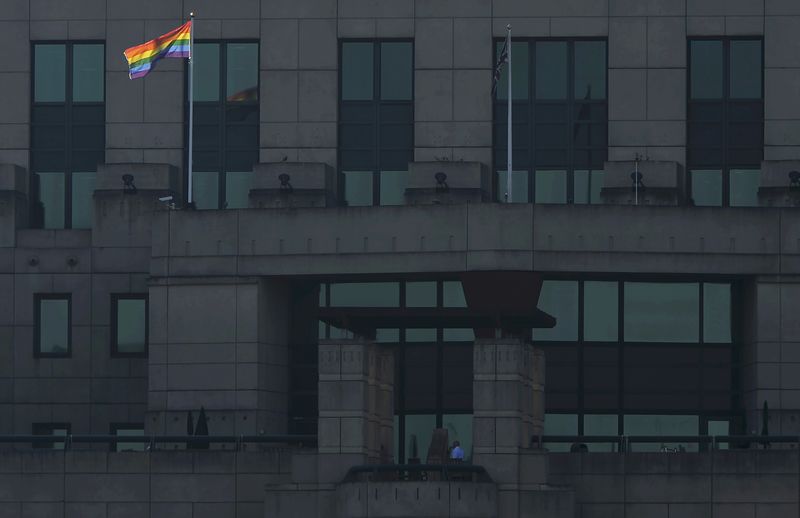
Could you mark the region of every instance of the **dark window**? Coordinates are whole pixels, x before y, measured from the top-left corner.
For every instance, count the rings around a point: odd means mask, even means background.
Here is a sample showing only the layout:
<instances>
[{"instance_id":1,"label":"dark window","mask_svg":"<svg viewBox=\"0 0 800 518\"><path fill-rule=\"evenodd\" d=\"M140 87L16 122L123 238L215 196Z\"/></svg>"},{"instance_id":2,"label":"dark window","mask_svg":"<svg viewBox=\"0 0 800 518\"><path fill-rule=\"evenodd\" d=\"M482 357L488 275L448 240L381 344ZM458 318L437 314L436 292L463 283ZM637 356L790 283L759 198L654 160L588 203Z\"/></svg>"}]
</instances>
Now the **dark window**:
<instances>
[{"instance_id":1,"label":"dark window","mask_svg":"<svg viewBox=\"0 0 800 518\"><path fill-rule=\"evenodd\" d=\"M34 357L68 357L71 353L71 294L35 294L34 299L35 328L34 337Z\"/></svg>"},{"instance_id":2,"label":"dark window","mask_svg":"<svg viewBox=\"0 0 800 518\"><path fill-rule=\"evenodd\" d=\"M413 89L413 44L409 41L341 41L340 60L339 161L341 198L349 206L388 205L403 205L407 177L408 163L413 160Z\"/></svg>"},{"instance_id":3,"label":"dark window","mask_svg":"<svg viewBox=\"0 0 800 518\"><path fill-rule=\"evenodd\" d=\"M105 145L104 44L100 42L64 43L33 43L33 78L31 117L31 189L32 197L31 214L32 226L51 229L66 228L90 228L92 223L93 195L97 165L104 162Z\"/></svg>"},{"instance_id":4,"label":"dark window","mask_svg":"<svg viewBox=\"0 0 800 518\"><path fill-rule=\"evenodd\" d=\"M110 427L110 434L120 437L140 437L144 436L144 427L143 423L112 423ZM120 442L110 444L110 450L119 452L128 451L145 451L146 444L142 442Z\"/></svg>"},{"instance_id":5,"label":"dark window","mask_svg":"<svg viewBox=\"0 0 800 518\"><path fill-rule=\"evenodd\" d=\"M147 352L148 336L148 312L147 295L139 294L113 294L111 301L111 318L112 356L146 356Z\"/></svg>"},{"instance_id":6,"label":"dark window","mask_svg":"<svg viewBox=\"0 0 800 518\"><path fill-rule=\"evenodd\" d=\"M237 41L223 42L197 42L194 47L195 56L193 92L194 102L192 199L198 209L247 208L253 165L259 161L259 49L257 42Z\"/></svg>"},{"instance_id":7,"label":"dark window","mask_svg":"<svg viewBox=\"0 0 800 518\"><path fill-rule=\"evenodd\" d=\"M513 141L512 202L600 204L604 162L607 158L607 75L606 42L601 40L531 40L512 42L512 121ZM508 82L506 66L498 86L494 110L494 165L497 172L496 194L499 201L505 200L507 177L507 118ZM496 53L500 52L503 42L496 42Z\"/></svg>"},{"instance_id":8,"label":"dark window","mask_svg":"<svg viewBox=\"0 0 800 518\"><path fill-rule=\"evenodd\" d=\"M762 40L758 39L691 39L689 45L688 156L688 168L690 172L689 190L692 204L700 206L758 206L757 194L760 183L760 164L763 157L763 88Z\"/></svg>"},{"instance_id":9,"label":"dark window","mask_svg":"<svg viewBox=\"0 0 800 518\"><path fill-rule=\"evenodd\" d=\"M71 434L71 425L68 423L33 423L32 428L32 435L42 436L65 437ZM35 448L54 449L64 449L65 443L63 439L62 440L50 442L34 442L32 446Z\"/></svg>"}]
</instances>

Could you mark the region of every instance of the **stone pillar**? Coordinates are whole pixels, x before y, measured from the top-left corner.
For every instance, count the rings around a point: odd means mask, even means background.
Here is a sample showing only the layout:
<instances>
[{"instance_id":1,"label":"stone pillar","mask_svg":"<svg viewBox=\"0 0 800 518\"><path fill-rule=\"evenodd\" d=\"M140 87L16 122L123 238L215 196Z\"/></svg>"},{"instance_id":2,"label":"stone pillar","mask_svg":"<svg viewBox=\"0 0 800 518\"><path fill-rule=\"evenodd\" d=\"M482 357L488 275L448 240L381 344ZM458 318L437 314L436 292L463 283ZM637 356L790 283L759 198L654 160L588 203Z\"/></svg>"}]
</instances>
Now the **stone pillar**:
<instances>
[{"instance_id":1,"label":"stone pillar","mask_svg":"<svg viewBox=\"0 0 800 518\"><path fill-rule=\"evenodd\" d=\"M319 418L318 425L319 483L336 483L341 481L349 467L355 465L390 461L393 450L393 394L394 360L392 352L373 343L358 339L354 340L322 340L319 345Z\"/></svg>"},{"instance_id":2,"label":"stone pillar","mask_svg":"<svg viewBox=\"0 0 800 518\"><path fill-rule=\"evenodd\" d=\"M14 247L16 242L16 230L27 226L28 218L28 199L27 194L28 190L27 179L24 168L11 164L0 164L0 247Z\"/></svg>"},{"instance_id":3,"label":"stone pillar","mask_svg":"<svg viewBox=\"0 0 800 518\"><path fill-rule=\"evenodd\" d=\"M216 278L212 280L184 280L154 281L150 288L150 340L148 417L146 423L146 433L185 434L187 411L193 411L195 419L200 406L205 406L209 421L210 434L285 434L287 429L288 389L289 281L285 279L235 278Z\"/></svg>"},{"instance_id":4,"label":"stone pillar","mask_svg":"<svg viewBox=\"0 0 800 518\"><path fill-rule=\"evenodd\" d=\"M797 302L800 298L800 276L759 276L745 289L743 326L742 371L742 391L745 410L745 431L760 434L762 430L762 411L765 400L769 406L769 433L773 435L800 435L800 353L800 321L797 317Z\"/></svg>"},{"instance_id":5,"label":"stone pillar","mask_svg":"<svg viewBox=\"0 0 800 518\"><path fill-rule=\"evenodd\" d=\"M480 339L475 341L473 367L473 441L474 463L484 467L498 487L498 517L530 516L543 503L571 510L571 492L544 490L548 475L546 451L534 448L543 431L544 417L544 353L517 339Z\"/></svg>"}]
</instances>

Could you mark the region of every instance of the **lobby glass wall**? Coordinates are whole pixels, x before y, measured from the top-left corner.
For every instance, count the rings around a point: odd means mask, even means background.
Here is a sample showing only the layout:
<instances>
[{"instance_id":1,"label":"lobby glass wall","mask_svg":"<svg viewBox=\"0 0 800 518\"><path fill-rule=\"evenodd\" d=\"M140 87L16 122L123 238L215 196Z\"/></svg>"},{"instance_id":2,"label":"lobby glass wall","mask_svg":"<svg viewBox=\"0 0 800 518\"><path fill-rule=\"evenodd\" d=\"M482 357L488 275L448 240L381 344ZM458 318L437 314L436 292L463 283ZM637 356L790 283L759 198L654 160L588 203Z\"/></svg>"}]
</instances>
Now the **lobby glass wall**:
<instances>
[{"instance_id":1,"label":"lobby glass wall","mask_svg":"<svg viewBox=\"0 0 800 518\"><path fill-rule=\"evenodd\" d=\"M512 202L552 204L573 203L577 204L600 203L604 162L607 158L607 46L604 40L548 40L515 40L512 44L512 121L513 141ZM507 84L508 70L506 65L501 76L494 105L494 164L496 172L496 199L504 202L507 179ZM498 40L495 50L498 56L504 42Z\"/></svg>"},{"instance_id":2,"label":"lobby glass wall","mask_svg":"<svg viewBox=\"0 0 800 518\"><path fill-rule=\"evenodd\" d=\"M259 46L257 42L241 41L199 42L195 44L194 89L194 126L193 201L198 209L246 208L249 203L249 194L253 165L259 160ZM188 105L185 110L188 137Z\"/></svg>"},{"instance_id":3,"label":"lobby glass wall","mask_svg":"<svg viewBox=\"0 0 800 518\"><path fill-rule=\"evenodd\" d=\"M547 361L546 388L547 417L545 435L677 435L726 434L738 414L737 347L734 314L737 296L737 284L727 281L574 280L553 279L545 281L538 306L558 319L557 327L547 330L533 330L534 342L544 350ZM590 450L610 450L612 445L589 445ZM569 445L551 444L550 449L568 449Z\"/></svg>"},{"instance_id":4,"label":"lobby glass wall","mask_svg":"<svg viewBox=\"0 0 800 518\"><path fill-rule=\"evenodd\" d=\"M760 181L760 165L763 158L763 127L764 113L762 40L753 38L718 39L693 39L689 40L688 127L687 157L691 203L700 206L757 206Z\"/></svg>"},{"instance_id":5,"label":"lobby glass wall","mask_svg":"<svg viewBox=\"0 0 800 518\"><path fill-rule=\"evenodd\" d=\"M338 132L339 138L339 193L347 206L402 205L407 181L408 163L413 160L414 88L413 42L400 40L343 40L340 45L340 92Z\"/></svg>"},{"instance_id":6,"label":"lobby glass wall","mask_svg":"<svg viewBox=\"0 0 800 518\"><path fill-rule=\"evenodd\" d=\"M416 457L425 462L432 434L435 428L447 428L450 445L458 439L469 461L472 455L472 348L474 338L473 329L404 327L393 329L377 329L376 341L395 350L395 457L400 463ZM401 315L404 309L462 307L466 305L460 282L449 280L416 280L396 282L362 282L321 284L319 308L365 307L396 308ZM320 322L318 338L351 338L352 334Z\"/></svg>"}]
</instances>

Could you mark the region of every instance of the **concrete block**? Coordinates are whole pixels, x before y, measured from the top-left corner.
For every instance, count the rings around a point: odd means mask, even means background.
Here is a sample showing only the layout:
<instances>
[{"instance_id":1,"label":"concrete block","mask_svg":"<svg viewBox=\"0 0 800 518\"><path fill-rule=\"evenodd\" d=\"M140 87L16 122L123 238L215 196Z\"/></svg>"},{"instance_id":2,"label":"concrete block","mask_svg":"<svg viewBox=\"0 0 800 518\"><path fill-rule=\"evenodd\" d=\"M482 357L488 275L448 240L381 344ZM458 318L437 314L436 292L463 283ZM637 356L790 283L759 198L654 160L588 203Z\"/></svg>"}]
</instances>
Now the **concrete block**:
<instances>
[{"instance_id":1,"label":"concrete block","mask_svg":"<svg viewBox=\"0 0 800 518\"><path fill-rule=\"evenodd\" d=\"M418 70L415 75L415 121L419 122L426 121L448 121L453 119L453 72L448 70Z\"/></svg>"},{"instance_id":2,"label":"concrete block","mask_svg":"<svg viewBox=\"0 0 800 518\"><path fill-rule=\"evenodd\" d=\"M337 65L337 51L338 47L336 39L337 30L335 19L322 19L320 20L299 20L299 68L316 70L321 69L328 69L335 70ZM280 43L282 48L286 46L285 41Z\"/></svg>"},{"instance_id":3,"label":"concrete block","mask_svg":"<svg viewBox=\"0 0 800 518\"><path fill-rule=\"evenodd\" d=\"M303 71L299 73L298 86L298 121L319 121L336 122L338 102L338 79L336 71L318 71ZM329 47L336 47L330 43Z\"/></svg>"},{"instance_id":4,"label":"concrete block","mask_svg":"<svg viewBox=\"0 0 800 518\"><path fill-rule=\"evenodd\" d=\"M645 18L610 18L609 23L609 29L608 54L609 68L643 68L647 66L647 22ZM609 94L614 93L611 88Z\"/></svg>"},{"instance_id":5,"label":"concrete block","mask_svg":"<svg viewBox=\"0 0 800 518\"><path fill-rule=\"evenodd\" d=\"M557 17L551 18L551 37L586 37L607 36L609 32L609 25L608 18L604 16L588 17L568 16L570 17Z\"/></svg>"},{"instance_id":6,"label":"concrete block","mask_svg":"<svg viewBox=\"0 0 800 518\"><path fill-rule=\"evenodd\" d=\"M148 474L66 474L64 483L67 501L74 502L124 502L147 501L150 495Z\"/></svg>"},{"instance_id":7,"label":"concrete block","mask_svg":"<svg viewBox=\"0 0 800 518\"><path fill-rule=\"evenodd\" d=\"M796 476L779 474L769 475L754 475L739 474L733 475L721 474L714 477L713 484L714 497L716 502L747 503L757 501L767 503L797 503L796 484Z\"/></svg>"},{"instance_id":8,"label":"concrete block","mask_svg":"<svg viewBox=\"0 0 800 518\"><path fill-rule=\"evenodd\" d=\"M710 503L692 504L687 504L673 503L669 505L669 518L706 518L712 516L712 506Z\"/></svg>"},{"instance_id":9,"label":"concrete block","mask_svg":"<svg viewBox=\"0 0 800 518\"><path fill-rule=\"evenodd\" d=\"M415 37L415 68L420 69L432 69L453 68L453 19L440 18L442 19L417 19Z\"/></svg>"},{"instance_id":10,"label":"concrete block","mask_svg":"<svg viewBox=\"0 0 800 518\"><path fill-rule=\"evenodd\" d=\"M625 504L625 514L628 515L635 516L638 518L668 518L668 504L655 503L657 504Z\"/></svg>"},{"instance_id":11,"label":"concrete block","mask_svg":"<svg viewBox=\"0 0 800 518\"><path fill-rule=\"evenodd\" d=\"M150 514L151 518L192 518L192 503L188 502L178 503L169 503L151 502Z\"/></svg>"},{"instance_id":12,"label":"concrete block","mask_svg":"<svg viewBox=\"0 0 800 518\"><path fill-rule=\"evenodd\" d=\"M653 68L686 67L686 23L684 18L674 17L659 17L657 18L649 18L647 24L647 66Z\"/></svg>"},{"instance_id":13,"label":"concrete block","mask_svg":"<svg viewBox=\"0 0 800 518\"><path fill-rule=\"evenodd\" d=\"M685 117L686 103L686 73L684 69L648 69L647 74L647 118L653 120L681 120Z\"/></svg>"},{"instance_id":14,"label":"concrete block","mask_svg":"<svg viewBox=\"0 0 800 518\"><path fill-rule=\"evenodd\" d=\"M227 502L235 500L235 482L234 477L226 475L210 474L193 474L179 475L155 474L151 476L152 482L152 502Z\"/></svg>"},{"instance_id":15,"label":"concrete block","mask_svg":"<svg viewBox=\"0 0 800 518\"><path fill-rule=\"evenodd\" d=\"M49 518L60 515L63 515L64 511L64 503L48 503L26 502L22 502L22 518Z\"/></svg>"},{"instance_id":16,"label":"concrete block","mask_svg":"<svg viewBox=\"0 0 800 518\"><path fill-rule=\"evenodd\" d=\"M415 30L415 19L411 18L380 18L375 20L375 33L377 38L383 38L387 39L394 38L413 38Z\"/></svg>"},{"instance_id":17,"label":"concrete block","mask_svg":"<svg viewBox=\"0 0 800 518\"><path fill-rule=\"evenodd\" d=\"M108 504L107 511L109 517L120 518L133 518L145 516L149 512L151 505L147 502L137 502L115 503L113 502Z\"/></svg>"},{"instance_id":18,"label":"concrete block","mask_svg":"<svg viewBox=\"0 0 800 518\"><path fill-rule=\"evenodd\" d=\"M487 70L455 70L452 75L453 81L453 119L465 121L484 121L488 124L492 117L492 105L491 98L485 94L491 81L491 73Z\"/></svg>"},{"instance_id":19,"label":"concrete block","mask_svg":"<svg viewBox=\"0 0 800 518\"><path fill-rule=\"evenodd\" d=\"M22 103L29 104L30 90L23 87L23 84L29 82L30 74L23 72L1 72L0 77L4 86L4 91L10 92L14 92L14 95L4 99L0 99L0 109L4 114L4 123L25 123L29 121L29 117L21 107Z\"/></svg>"},{"instance_id":20,"label":"concrete block","mask_svg":"<svg viewBox=\"0 0 800 518\"><path fill-rule=\"evenodd\" d=\"M647 77L646 69L612 69L608 71L609 91L609 120L644 120L648 118Z\"/></svg>"},{"instance_id":21,"label":"concrete block","mask_svg":"<svg viewBox=\"0 0 800 518\"><path fill-rule=\"evenodd\" d=\"M756 512L755 517L758 518L779 518L791 516L795 516L798 512L798 504L796 503L785 503L781 504L767 503L757 503L755 507Z\"/></svg>"},{"instance_id":22,"label":"concrete block","mask_svg":"<svg viewBox=\"0 0 800 518\"><path fill-rule=\"evenodd\" d=\"M629 502L654 502L654 501L683 503L692 502L702 502L707 499L711 488L711 477L704 475L641 475L625 477L625 499Z\"/></svg>"},{"instance_id":23,"label":"concrete block","mask_svg":"<svg viewBox=\"0 0 800 518\"><path fill-rule=\"evenodd\" d=\"M781 69L775 69L769 68L765 70L765 119L796 119L800 118L800 108L782 101L800 95L800 69L791 68Z\"/></svg>"},{"instance_id":24,"label":"concrete block","mask_svg":"<svg viewBox=\"0 0 800 518\"><path fill-rule=\"evenodd\" d=\"M721 16L691 16L687 18L686 26L687 28L687 36L721 36L725 34L725 18Z\"/></svg>"},{"instance_id":25,"label":"concrete block","mask_svg":"<svg viewBox=\"0 0 800 518\"><path fill-rule=\"evenodd\" d=\"M734 504L714 503L712 508L713 518L755 518L755 504Z\"/></svg>"},{"instance_id":26,"label":"concrete block","mask_svg":"<svg viewBox=\"0 0 800 518\"><path fill-rule=\"evenodd\" d=\"M64 518L107 518L107 503L67 503L64 507ZM3 516L1 512L0 516Z\"/></svg>"},{"instance_id":27,"label":"concrete block","mask_svg":"<svg viewBox=\"0 0 800 518\"><path fill-rule=\"evenodd\" d=\"M491 18L455 18L453 22L453 68L477 68L490 69L493 65L490 59L492 55L491 48ZM418 0L418 4L427 4L429 3ZM459 13L464 11L460 8ZM443 2L435 2L439 4Z\"/></svg>"},{"instance_id":28,"label":"concrete block","mask_svg":"<svg viewBox=\"0 0 800 518\"><path fill-rule=\"evenodd\" d=\"M764 13L764 2L750 2L746 0L688 0L687 4L687 14L691 16L697 15L701 16L715 14L754 16L762 16Z\"/></svg>"}]
</instances>

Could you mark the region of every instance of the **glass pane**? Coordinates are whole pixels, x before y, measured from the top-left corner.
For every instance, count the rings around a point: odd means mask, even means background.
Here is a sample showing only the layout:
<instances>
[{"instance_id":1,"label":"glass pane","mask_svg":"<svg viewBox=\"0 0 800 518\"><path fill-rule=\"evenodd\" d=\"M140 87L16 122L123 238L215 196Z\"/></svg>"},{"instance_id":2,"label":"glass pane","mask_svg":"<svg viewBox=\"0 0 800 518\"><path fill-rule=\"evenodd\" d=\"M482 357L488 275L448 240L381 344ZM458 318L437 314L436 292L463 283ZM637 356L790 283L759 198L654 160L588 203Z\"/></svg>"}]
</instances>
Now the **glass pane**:
<instances>
[{"instance_id":1,"label":"glass pane","mask_svg":"<svg viewBox=\"0 0 800 518\"><path fill-rule=\"evenodd\" d=\"M405 286L406 288L406 307L436 307L437 303L437 292L435 280L428 282L407 282Z\"/></svg>"},{"instance_id":2,"label":"glass pane","mask_svg":"<svg viewBox=\"0 0 800 518\"><path fill-rule=\"evenodd\" d=\"M405 453L407 462L412 463L418 462L425 464L434 428L436 428L436 415L407 415L405 418Z\"/></svg>"},{"instance_id":3,"label":"glass pane","mask_svg":"<svg viewBox=\"0 0 800 518\"><path fill-rule=\"evenodd\" d=\"M393 282L374 282L370 283L339 283L330 285L330 303L331 307L399 307L399 283Z\"/></svg>"},{"instance_id":4,"label":"glass pane","mask_svg":"<svg viewBox=\"0 0 800 518\"><path fill-rule=\"evenodd\" d=\"M544 435L559 436L576 436L578 433L578 416L574 414L546 414L544 422ZM543 446L548 450L552 452L566 452L570 451L571 443L544 443Z\"/></svg>"},{"instance_id":5,"label":"glass pane","mask_svg":"<svg viewBox=\"0 0 800 518\"><path fill-rule=\"evenodd\" d=\"M437 342L436 329L418 328L410 328L406 330L406 334L405 341L408 343L420 343Z\"/></svg>"},{"instance_id":6,"label":"glass pane","mask_svg":"<svg viewBox=\"0 0 800 518\"><path fill-rule=\"evenodd\" d=\"M576 99L606 99L606 52L605 41L575 41L574 46L575 86L574 95Z\"/></svg>"},{"instance_id":7,"label":"glass pane","mask_svg":"<svg viewBox=\"0 0 800 518\"><path fill-rule=\"evenodd\" d=\"M405 200L404 196L407 183L408 173L405 171L380 171L380 205L405 205Z\"/></svg>"},{"instance_id":8,"label":"glass pane","mask_svg":"<svg viewBox=\"0 0 800 518\"><path fill-rule=\"evenodd\" d=\"M643 283L625 282L624 287L624 330L626 342L677 342L684 343L697 342L699 338L699 285L695 283Z\"/></svg>"},{"instance_id":9,"label":"glass pane","mask_svg":"<svg viewBox=\"0 0 800 518\"><path fill-rule=\"evenodd\" d=\"M373 56L374 46L372 42L346 42L342 44L341 81L341 90L342 100L373 100L374 71L374 61Z\"/></svg>"},{"instance_id":10,"label":"glass pane","mask_svg":"<svg viewBox=\"0 0 800 518\"><path fill-rule=\"evenodd\" d=\"M762 98L762 58L761 41L757 40L731 40L730 45L730 97L735 99L739 98L758 99Z\"/></svg>"},{"instance_id":11,"label":"glass pane","mask_svg":"<svg viewBox=\"0 0 800 518\"><path fill-rule=\"evenodd\" d=\"M443 307L467 307L467 305L462 286L460 281L443 281Z\"/></svg>"},{"instance_id":12,"label":"glass pane","mask_svg":"<svg viewBox=\"0 0 800 518\"><path fill-rule=\"evenodd\" d=\"M348 206L369 206L373 204L373 173L368 171L343 171L345 187L345 201Z\"/></svg>"},{"instance_id":13,"label":"glass pane","mask_svg":"<svg viewBox=\"0 0 800 518\"><path fill-rule=\"evenodd\" d=\"M625 415L624 420L624 434L630 436L663 436L686 435L699 435L699 421L698 416L684 415ZM663 451L675 449L679 450L694 451L698 450L697 444L675 443L665 442L663 443L635 443L631 445L632 451Z\"/></svg>"},{"instance_id":14,"label":"glass pane","mask_svg":"<svg viewBox=\"0 0 800 518\"><path fill-rule=\"evenodd\" d=\"M39 180L39 191L38 200L41 205L43 213L43 228L48 229L58 229L65 228L65 175L62 173L37 173Z\"/></svg>"},{"instance_id":15,"label":"glass pane","mask_svg":"<svg viewBox=\"0 0 800 518\"><path fill-rule=\"evenodd\" d=\"M251 186L252 172L229 172L225 174L226 186L226 208L231 209L240 209L249 207L249 193Z\"/></svg>"},{"instance_id":16,"label":"glass pane","mask_svg":"<svg viewBox=\"0 0 800 518\"><path fill-rule=\"evenodd\" d=\"M543 100L566 99L568 95L567 82L567 42L536 42L536 100Z\"/></svg>"},{"instance_id":17,"label":"glass pane","mask_svg":"<svg viewBox=\"0 0 800 518\"><path fill-rule=\"evenodd\" d=\"M323 283L320 283L319 288L319 307L326 307L327 303L327 299L326 295L327 289L327 285Z\"/></svg>"},{"instance_id":18,"label":"glass pane","mask_svg":"<svg viewBox=\"0 0 800 518\"><path fill-rule=\"evenodd\" d=\"M400 330L396 328L392 329L386 328L377 328L376 331L376 337L375 339L376 343L400 343Z\"/></svg>"},{"instance_id":19,"label":"glass pane","mask_svg":"<svg viewBox=\"0 0 800 518\"><path fill-rule=\"evenodd\" d=\"M584 285L584 341L618 341L618 284L614 282L586 281Z\"/></svg>"},{"instance_id":20,"label":"glass pane","mask_svg":"<svg viewBox=\"0 0 800 518\"><path fill-rule=\"evenodd\" d=\"M39 102L65 102L66 75L66 53L64 45L34 45L34 101Z\"/></svg>"},{"instance_id":21,"label":"glass pane","mask_svg":"<svg viewBox=\"0 0 800 518\"><path fill-rule=\"evenodd\" d=\"M102 102L104 98L104 44L73 45L73 87L72 98L74 102Z\"/></svg>"},{"instance_id":22,"label":"glass pane","mask_svg":"<svg viewBox=\"0 0 800 518\"><path fill-rule=\"evenodd\" d=\"M512 203L529 203L529 196L528 175L527 171L515 171L512 171ZM498 171L497 181L498 180L496 192L498 201L505 202L507 190L507 171Z\"/></svg>"},{"instance_id":23,"label":"glass pane","mask_svg":"<svg viewBox=\"0 0 800 518\"><path fill-rule=\"evenodd\" d=\"M725 436L729 435L730 424L728 420L709 420L707 424L708 424L708 435L713 437L716 436ZM729 443L719 443L718 446L719 449L729 449Z\"/></svg>"},{"instance_id":24,"label":"glass pane","mask_svg":"<svg viewBox=\"0 0 800 518\"><path fill-rule=\"evenodd\" d=\"M116 338L117 342L117 351L121 353L139 353L144 352L146 339L146 304L144 299L119 299L117 302L117 334Z\"/></svg>"},{"instance_id":25,"label":"glass pane","mask_svg":"<svg viewBox=\"0 0 800 518\"><path fill-rule=\"evenodd\" d=\"M730 171L730 206L751 207L759 206L758 193L760 185L760 170L740 170L734 169Z\"/></svg>"},{"instance_id":26,"label":"glass pane","mask_svg":"<svg viewBox=\"0 0 800 518\"><path fill-rule=\"evenodd\" d=\"M457 441L463 455L462 459L465 463L471 461L472 455L472 414L444 414L442 417L442 427L448 430L448 439L450 451L450 456L455 459L459 455L453 455L452 451Z\"/></svg>"},{"instance_id":27,"label":"glass pane","mask_svg":"<svg viewBox=\"0 0 800 518\"><path fill-rule=\"evenodd\" d=\"M527 42L512 42L511 52L512 78L512 100L524 100L528 99L529 72L529 50ZM496 99L508 100L508 77L509 65L507 62L502 68L500 80L498 80ZM496 64L503 46L504 42L497 42L496 47L495 64Z\"/></svg>"},{"instance_id":28,"label":"glass pane","mask_svg":"<svg viewBox=\"0 0 800 518\"><path fill-rule=\"evenodd\" d=\"M475 340L474 331L472 328L445 328L443 331L443 342L471 342Z\"/></svg>"},{"instance_id":29,"label":"glass pane","mask_svg":"<svg viewBox=\"0 0 800 518\"><path fill-rule=\"evenodd\" d=\"M723 46L721 41L715 40L699 40L690 42L690 94L692 99L723 99Z\"/></svg>"},{"instance_id":30,"label":"glass pane","mask_svg":"<svg viewBox=\"0 0 800 518\"><path fill-rule=\"evenodd\" d=\"M722 172L719 170L691 170L691 194L694 205L699 206L722 206Z\"/></svg>"},{"instance_id":31,"label":"glass pane","mask_svg":"<svg viewBox=\"0 0 800 518\"><path fill-rule=\"evenodd\" d=\"M566 190L567 192L566 171L548 170L537 170L535 173L535 203L540 204L563 204L567 202Z\"/></svg>"},{"instance_id":32,"label":"glass pane","mask_svg":"<svg viewBox=\"0 0 800 518\"><path fill-rule=\"evenodd\" d=\"M94 205L93 201L96 173L90 172L72 173L72 191L71 195L72 201L72 228L77 229L88 229L92 227L92 218Z\"/></svg>"},{"instance_id":33,"label":"glass pane","mask_svg":"<svg viewBox=\"0 0 800 518\"><path fill-rule=\"evenodd\" d=\"M193 50L193 66L194 70L193 97L195 101L218 101L220 93L220 77L219 79L220 67L219 63L220 57L220 48L219 44L213 43L195 43Z\"/></svg>"},{"instance_id":34,"label":"glass pane","mask_svg":"<svg viewBox=\"0 0 800 518\"><path fill-rule=\"evenodd\" d=\"M39 340L39 352L46 354L67 354L69 343L69 301L66 299L42 299L40 303Z\"/></svg>"},{"instance_id":35,"label":"glass pane","mask_svg":"<svg viewBox=\"0 0 800 518\"><path fill-rule=\"evenodd\" d=\"M318 339L325 339L326 337L326 331L327 325L322 321L318 321Z\"/></svg>"},{"instance_id":36,"label":"glass pane","mask_svg":"<svg viewBox=\"0 0 800 518\"><path fill-rule=\"evenodd\" d=\"M226 48L226 60L227 76L226 89L227 101L239 102L244 101L258 101L258 75L259 71L258 54L258 45L254 43L227 43Z\"/></svg>"},{"instance_id":37,"label":"glass pane","mask_svg":"<svg viewBox=\"0 0 800 518\"><path fill-rule=\"evenodd\" d=\"M576 341L578 337L578 283L574 281L562 281L548 280L543 282L537 307L541 310L556 318L556 327L549 329L533 329L533 338L538 341Z\"/></svg>"},{"instance_id":38,"label":"glass pane","mask_svg":"<svg viewBox=\"0 0 800 518\"><path fill-rule=\"evenodd\" d=\"M116 451L120 452L125 451L145 451L146 444L141 442L118 442L116 445ZM119 428L115 431L115 435L128 437L133 436L139 437L140 436L145 436L143 428Z\"/></svg>"},{"instance_id":39,"label":"glass pane","mask_svg":"<svg viewBox=\"0 0 800 518\"><path fill-rule=\"evenodd\" d=\"M618 415L584 415L584 435L589 436L618 436ZM617 451L617 443L589 443L587 446L589 451L596 452L612 452Z\"/></svg>"},{"instance_id":40,"label":"glass pane","mask_svg":"<svg viewBox=\"0 0 800 518\"><path fill-rule=\"evenodd\" d=\"M729 343L732 341L731 332L731 284L721 284L703 283L704 292L703 315L703 328L704 342L709 343Z\"/></svg>"},{"instance_id":41,"label":"glass pane","mask_svg":"<svg viewBox=\"0 0 800 518\"><path fill-rule=\"evenodd\" d=\"M601 194L601 190L603 186L604 175L604 171L598 171L576 170L574 173L574 203L579 204L598 204L602 203Z\"/></svg>"},{"instance_id":42,"label":"glass pane","mask_svg":"<svg viewBox=\"0 0 800 518\"><path fill-rule=\"evenodd\" d=\"M197 209L205 210L206 209L219 209L219 196L218 173L214 172L200 172L196 171L192 173L192 185L193 201Z\"/></svg>"},{"instance_id":43,"label":"glass pane","mask_svg":"<svg viewBox=\"0 0 800 518\"><path fill-rule=\"evenodd\" d=\"M412 52L412 44L408 42L383 42L381 46L381 100L411 100L413 95L413 88L412 81L413 75Z\"/></svg>"}]
</instances>

